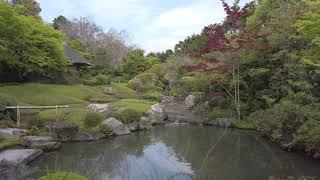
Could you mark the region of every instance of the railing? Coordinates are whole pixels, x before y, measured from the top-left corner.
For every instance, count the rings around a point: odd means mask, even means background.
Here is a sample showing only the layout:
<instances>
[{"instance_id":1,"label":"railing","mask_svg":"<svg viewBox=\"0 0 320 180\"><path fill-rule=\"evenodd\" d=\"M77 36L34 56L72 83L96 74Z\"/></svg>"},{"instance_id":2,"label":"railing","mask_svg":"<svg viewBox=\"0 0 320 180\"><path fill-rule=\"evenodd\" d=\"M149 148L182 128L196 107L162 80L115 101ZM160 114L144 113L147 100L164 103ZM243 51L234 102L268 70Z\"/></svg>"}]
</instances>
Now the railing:
<instances>
[{"instance_id":1,"label":"railing","mask_svg":"<svg viewBox=\"0 0 320 180\"><path fill-rule=\"evenodd\" d=\"M53 106L22 106L18 105L16 106L7 106L6 109L16 109L17 113L17 127L20 127L21 123L21 110L24 109L56 109L56 120L58 117L58 109L61 108L69 108L69 106L57 106L59 105Z\"/></svg>"}]
</instances>

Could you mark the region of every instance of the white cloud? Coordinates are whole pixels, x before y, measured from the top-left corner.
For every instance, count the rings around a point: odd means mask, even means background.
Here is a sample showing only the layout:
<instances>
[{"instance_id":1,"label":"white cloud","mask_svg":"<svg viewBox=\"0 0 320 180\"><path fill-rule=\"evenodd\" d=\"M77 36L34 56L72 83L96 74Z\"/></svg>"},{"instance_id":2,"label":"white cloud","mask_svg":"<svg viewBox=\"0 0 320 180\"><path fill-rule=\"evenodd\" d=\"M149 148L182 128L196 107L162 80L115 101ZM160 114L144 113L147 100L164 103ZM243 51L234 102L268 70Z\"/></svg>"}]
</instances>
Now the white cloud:
<instances>
[{"instance_id":1,"label":"white cloud","mask_svg":"<svg viewBox=\"0 0 320 180\"><path fill-rule=\"evenodd\" d=\"M174 9L164 12L156 17L152 23L144 30L152 35L150 38L146 40L147 47L147 51L165 50L169 48L173 48L176 43L180 40L182 40L186 37L196 33L200 33L204 26L208 25L212 23L218 22L222 20L224 16L224 12L219 2L217 1L198 1L198 2L186 6L174 8Z\"/></svg>"},{"instance_id":2,"label":"white cloud","mask_svg":"<svg viewBox=\"0 0 320 180\"><path fill-rule=\"evenodd\" d=\"M180 40L195 33L200 33L203 27L206 25L221 21L224 16L224 12L219 0L163 0L160 2L146 0L63 0L38 0L43 10L41 15L50 23L52 19L62 14L68 18L72 18L82 16L90 16L100 25L106 30L112 27L120 30L125 29L134 36L133 41L148 52L153 51L160 51L172 48Z\"/></svg>"}]
</instances>

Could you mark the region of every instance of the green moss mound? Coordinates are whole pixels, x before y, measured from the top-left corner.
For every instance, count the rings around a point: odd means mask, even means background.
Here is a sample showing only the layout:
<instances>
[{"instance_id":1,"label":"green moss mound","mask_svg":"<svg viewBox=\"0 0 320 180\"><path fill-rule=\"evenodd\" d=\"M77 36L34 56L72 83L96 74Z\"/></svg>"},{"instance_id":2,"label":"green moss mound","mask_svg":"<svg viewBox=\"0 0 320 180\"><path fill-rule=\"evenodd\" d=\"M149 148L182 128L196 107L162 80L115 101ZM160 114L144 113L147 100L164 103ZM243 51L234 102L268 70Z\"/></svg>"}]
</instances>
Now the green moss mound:
<instances>
[{"instance_id":1,"label":"green moss mound","mask_svg":"<svg viewBox=\"0 0 320 180\"><path fill-rule=\"evenodd\" d=\"M87 178L86 177L71 173L63 172L59 172L55 173L50 173L45 176L40 177L38 180L87 180Z\"/></svg>"}]
</instances>

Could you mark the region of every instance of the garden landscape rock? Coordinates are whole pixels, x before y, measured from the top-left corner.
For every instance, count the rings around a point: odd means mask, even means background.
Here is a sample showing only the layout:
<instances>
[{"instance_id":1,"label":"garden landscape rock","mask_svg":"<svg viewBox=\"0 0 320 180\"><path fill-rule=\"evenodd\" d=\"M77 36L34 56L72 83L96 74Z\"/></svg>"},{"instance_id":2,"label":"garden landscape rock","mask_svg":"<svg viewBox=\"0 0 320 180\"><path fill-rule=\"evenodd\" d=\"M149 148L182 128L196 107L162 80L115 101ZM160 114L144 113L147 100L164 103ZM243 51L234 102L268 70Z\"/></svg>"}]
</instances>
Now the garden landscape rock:
<instances>
[{"instance_id":1,"label":"garden landscape rock","mask_svg":"<svg viewBox=\"0 0 320 180\"><path fill-rule=\"evenodd\" d=\"M72 139L79 131L79 130L78 126L74 125L67 124L63 122L54 122L46 126L48 131L59 140L62 141L67 141Z\"/></svg>"},{"instance_id":2,"label":"garden landscape rock","mask_svg":"<svg viewBox=\"0 0 320 180\"><path fill-rule=\"evenodd\" d=\"M111 109L108 104L90 104L88 107L88 109L95 112L104 113L106 114L111 112Z\"/></svg>"},{"instance_id":3,"label":"garden landscape rock","mask_svg":"<svg viewBox=\"0 0 320 180\"><path fill-rule=\"evenodd\" d=\"M187 109L191 108L195 106L195 96L194 95L190 95L186 97L185 100L185 104Z\"/></svg>"},{"instance_id":4,"label":"garden landscape rock","mask_svg":"<svg viewBox=\"0 0 320 180\"><path fill-rule=\"evenodd\" d=\"M106 125L110 127L112 129L114 134L118 136L123 135L127 135L131 133L130 129L120 121L114 118L109 118L107 119L102 122L102 125Z\"/></svg>"},{"instance_id":5,"label":"garden landscape rock","mask_svg":"<svg viewBox=\"0 0 320 180\"><path fill-rule=\"evenodd\" d=\"M0 136L6 139L10 139L24 136L28 134L28 131L26 130L14 128L9 128L5 129L0 129Z\"/></svg>"},{"instance_id":6,"label":"garden landscape rock","mask_svg":"<svg viewBox=\"0 0 320 180\"><path fill-rule=\"evenodd\" d=\"M0 153L0 161L4 161L3 160L19 164L27 164L34 160L35 159L42 154L43 151L39 149L16 149L12 150L7 150L3 152Z\"/></svg>"},{"instance_id":7,"label":"garden landscape rock","mask_svg":"<svg viewBox=\"0 0 320 180\"><path fill-rule=\"evenodd\" d=\"M40 149L44 151L52 151L59 150L61 147L61 143L54 141L55 140L51 137L41 136L27 136L22 138L22 145L31 148L36 149Z\"/></svg>"},{"instance_id":8,"label":"garden landscape rock","mask_svg":"<svg viewBox=\"0 0 320 180\"><path fill-rule=\"evenodd\" d=\"M157 104L152 105L150 110L148 112L149 117L151 121L153 121L157 124L163 124L164 122L167 118L167 116L163 108L164 107L161 103L157 103Z\"/></svg>"},{"instance_id":9,"label":"garden landscape rock","mask_svg":"<svg viewBox=\"0 0 320 180\"><path fill-rule=\"evenodd\" d=\"M34 172L35 174L35 169L28 166L24 164L14 162L5 160L1 160L3 161L0 161L0 180L24 180L31 176Z\"/></svg>"},{"instance_id":10,"label":"garden landscape rock","mask_svg":"<svg viewBox=\"0 0 320 180\"><path fill-rule=\"evenodd\" d=\"M74 141L80 142L91 141L99 140L105 138L105 135L99 132L79 132L75 137L73 140Z\"/></svg>"}]
</instances>

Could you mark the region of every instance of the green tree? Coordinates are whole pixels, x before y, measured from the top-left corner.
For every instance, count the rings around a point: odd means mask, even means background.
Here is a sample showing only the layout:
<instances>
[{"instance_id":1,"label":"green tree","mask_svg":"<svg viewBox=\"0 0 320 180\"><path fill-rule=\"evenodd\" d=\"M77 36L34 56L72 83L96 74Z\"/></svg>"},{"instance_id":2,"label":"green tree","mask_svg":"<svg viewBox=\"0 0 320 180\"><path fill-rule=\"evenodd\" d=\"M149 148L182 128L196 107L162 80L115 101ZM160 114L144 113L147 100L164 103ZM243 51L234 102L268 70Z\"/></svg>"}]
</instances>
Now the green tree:
<instances>
[{"instance_id":1,"label":"green tree","mask_svg":"<svg viewBox=\"0 0 320 180\"><path fill-rule=\"evenodd\" d=\"M62 44L64 39L62 34L51 27L43 23L40 18L20 15L15 12L13 7L3 2L0 2L0 68L2 73L4 71L17 74L22 78L31 73L46 75L61 69L65 64L63 48Z\"/></svg>"},{"instance_id":2,"label":"green tree","mask_svg":"<svg viewBox=\"0 0 320 180\"><path fill-rule=\"evenodd\" d=\"M297 22L297 25L298 31L301 35L300 38L305 41L306 41L307 45L306 48L310 49L307 51L304 57L304 63L312 66L316 67L319 72L320 70L320 35L319 37L320 31L320 1L304 0L308 7L302 19Z\"/></svg>"},{"instance_id":3,"label":"green tree","mask_svg":"<svg viewBox=\"0 0 320 180\"><path fill-rule=\"evenodd\" d=\"M20 13L24 14L22 15L31 16L39 16L39 15L41 11L40 5L37 1L33 0L12 0L11 3L16 6L22 6L23 8Z\"/></svg>"},{"instance_id":4,"label":"green tree","mask_svg":"<svg viewBox=\"0 0 320 180\"><path fill-rule=\"evenodd\" d=\"M144 51L137 49L139 50L134 50L128 54L124 61L125 61L123 65L122 64L123 73L127 74L128 75L130 79L143 72L149 69L150 69L153 64L152 59L154 57L144 57Z\"/></svg>"},{"instance_id":5,"label":"green tree","mask_svg":"<svg viewBox=\"0 0 320 180\"><path fill-rule=\"evenodd\" d=\"M67 24L69 22L67 18L61 15L57 17L53 20L53 28L55 29L59 29L63 26Z\"/></svg>"}]
</instances>

